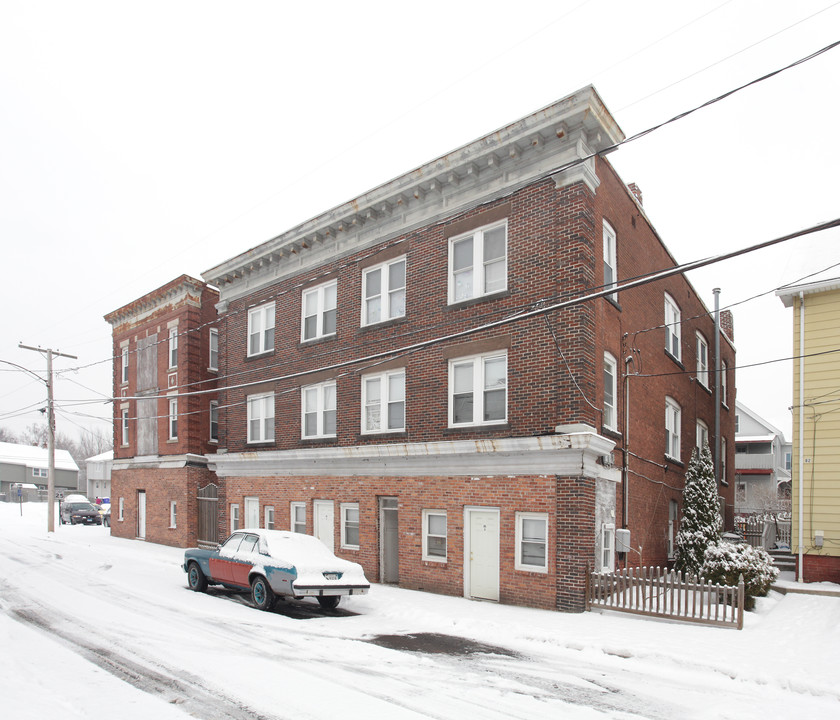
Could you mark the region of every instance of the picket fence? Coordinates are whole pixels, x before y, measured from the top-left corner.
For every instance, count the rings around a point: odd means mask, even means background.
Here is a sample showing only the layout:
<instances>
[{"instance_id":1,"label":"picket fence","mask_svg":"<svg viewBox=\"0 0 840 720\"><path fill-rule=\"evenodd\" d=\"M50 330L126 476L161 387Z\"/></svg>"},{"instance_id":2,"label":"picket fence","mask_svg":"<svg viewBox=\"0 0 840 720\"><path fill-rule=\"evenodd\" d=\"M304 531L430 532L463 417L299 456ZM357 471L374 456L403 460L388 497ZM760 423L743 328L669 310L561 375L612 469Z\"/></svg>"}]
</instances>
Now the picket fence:
<instances>
[{"instance_id":1,"label":"picket fence","mask_svg":"<svg viewBox=\"0 0 840 720\"><path fill-rule=\"evenodd\" d=\"M725 586L708 582L659 567L628 568L614 573L588 572L587 611L596 608L716 626L743 628L744 598L744 582L741 576L738 586Z\"/></svg>"}]
</instances>

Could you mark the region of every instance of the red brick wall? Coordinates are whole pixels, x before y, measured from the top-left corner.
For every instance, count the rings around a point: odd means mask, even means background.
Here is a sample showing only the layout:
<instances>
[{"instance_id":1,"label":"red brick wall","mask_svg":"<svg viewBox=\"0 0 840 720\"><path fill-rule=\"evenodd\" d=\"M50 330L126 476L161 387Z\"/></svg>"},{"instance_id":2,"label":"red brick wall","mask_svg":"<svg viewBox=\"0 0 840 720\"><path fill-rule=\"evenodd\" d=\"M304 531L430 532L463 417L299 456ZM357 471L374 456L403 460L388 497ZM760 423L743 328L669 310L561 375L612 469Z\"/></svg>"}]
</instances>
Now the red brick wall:
<instances>
[{"instance_id":1,"label":"red brick wall","mask_svg":"<svg viewBox=\"0 0 840 720\"><path fill-rule=\"evenodd\" d=\"M111 498L112 502L111 523L111 535L132 540L137 537L137 499L139 491L146 491L146 541L177 547L194 547L197 543L197 490L210 482L218 482L216 475L205 468L195 467L169 469L138 468L125 470L115 470L112 474ZM170 528L170 501L176 501L176 528ZM119 520L119 499L124 498L124 520Z\"/></svg>"},{"instance_id":2,"label":"red brick wall","mask_svg":"<svg viewBox=\"0 0 840 720\"><path fill-rule=\"evenodd\" d=\"M828 582L840 584L840 557L835 557L824 555L810 555L806 554L803 558L803 572L804 582L808 583L819 582ZM798 578L798 559L797 557L797 580Z\"/></svg>"}]
</instances>

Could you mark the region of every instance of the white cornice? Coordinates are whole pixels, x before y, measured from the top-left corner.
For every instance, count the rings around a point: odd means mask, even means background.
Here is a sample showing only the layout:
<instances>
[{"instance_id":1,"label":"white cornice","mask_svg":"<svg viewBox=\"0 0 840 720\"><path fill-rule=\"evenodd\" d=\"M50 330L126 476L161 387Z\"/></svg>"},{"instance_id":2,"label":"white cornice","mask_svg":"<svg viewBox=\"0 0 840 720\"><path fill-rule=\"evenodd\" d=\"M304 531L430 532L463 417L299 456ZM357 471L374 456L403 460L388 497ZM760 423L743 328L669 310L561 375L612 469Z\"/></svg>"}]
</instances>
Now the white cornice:
<instances>
[{"instance_id":1,"label":"white cornice","mask_svg":"<svg viewBox=\"0 0 840 720\"><path fill-rule=\"evenodd\" d=\"M174 469L184 467L188 465L199 466L208 466L208 456L189 453L181 455L163 456L153 455L114 459L111 472L122 470L139 469Z\"/></svg>"},{"instance_id":2,"label":"white cornice","mask_svg":"<svg viewBox=\"0 0 840 720\"><path fill-rule=\"evenodd\" d=\"M840 290L840 278L834 278L810 283L787 287L783 289L777 290L775 294L780 298L785 307L792 307L795 300L801 293L805 295L836 290Z\"/></svg>"},{"instance_id":3,"label":"white cornice","mask_svg":"<svg viewBox=\"0 0 840 720\"><path fill-rule=\"evenodd\" d=\"M583 432L561 435L485 440L473 440L371 445L364 446L218 454L207 456L209 467L221 477L360 476L464 476L547 475L601 477L613 479L611 474L598 462L599 458L610 453L614 447L613 441L593 433Z\"/></svg>"},{"instance_id":4,"label":"white cornice","mask_svg":"<svg viewBox=\"0 0 840 720\"><path fill-rule=\"evenodd\" d=\"M451 217L468 208L506 196L567 163L580 159L588 152L598 152L620 141L624 135L591 85L562 100L378 187L351 201L326 212L270 240L203 273L204 279L221 290L221 306L285 278L317 267L323 263L388 241L413 230ZM589 162L563 180L582 180L592 188L597 187L593 162Z\"/></svg>"}]
</instances>

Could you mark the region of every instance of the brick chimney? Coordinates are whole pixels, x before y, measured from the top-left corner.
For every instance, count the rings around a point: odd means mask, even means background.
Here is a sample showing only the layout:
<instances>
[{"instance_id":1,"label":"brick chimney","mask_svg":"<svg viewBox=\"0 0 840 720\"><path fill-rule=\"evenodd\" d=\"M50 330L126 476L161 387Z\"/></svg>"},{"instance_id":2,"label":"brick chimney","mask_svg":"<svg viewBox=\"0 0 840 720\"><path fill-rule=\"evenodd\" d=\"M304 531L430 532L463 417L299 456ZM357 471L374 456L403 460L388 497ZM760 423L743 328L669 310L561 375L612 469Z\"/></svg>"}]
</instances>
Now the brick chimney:
<instances>
[{"instance_id":1,"label":"brick chimney","mask_svg":"<svg viewBox=\"0 0 840 720\"><path fill-rule=\"evenodd\" d=\"M729 310L722 310L720 313L720 325L722 332L726 334L733 343L734 341L734 324L732 312Z\"/></svg>"},{"instance_id":2,"label":"brick chimney","mask_svg":"<svg viewBox=\"0 0 840 720\"><path fill-rule=\"evenodd\" d=\"M636 199L636 200L640 206L643 206L643 197L642 193L640 189L636 183L629 183L628 188L632 193Z\"/></svg>"}]
</instances>

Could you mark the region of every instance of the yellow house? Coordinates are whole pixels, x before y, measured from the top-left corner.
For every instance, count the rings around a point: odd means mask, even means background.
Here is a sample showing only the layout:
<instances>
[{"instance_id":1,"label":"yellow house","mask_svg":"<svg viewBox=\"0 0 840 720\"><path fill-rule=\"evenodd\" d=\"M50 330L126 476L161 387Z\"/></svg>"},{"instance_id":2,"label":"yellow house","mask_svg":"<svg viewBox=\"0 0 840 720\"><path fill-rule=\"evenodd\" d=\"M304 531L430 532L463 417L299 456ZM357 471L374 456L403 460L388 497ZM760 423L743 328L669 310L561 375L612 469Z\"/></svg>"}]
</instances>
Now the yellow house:
<instances>
[{"instance_id":1,"label":"yellow house","mask_svg":"<svg viewBox=\"0 0 840 720\"><path fill-rule=\"evenodd\" d=\"M840 277L829 280L789 287L776 292L786 307L794 308L793 449L792 474L792 550L797 556L797 579L806 582L828 581L840 584Z\"/></svg>"}]
</instances>

